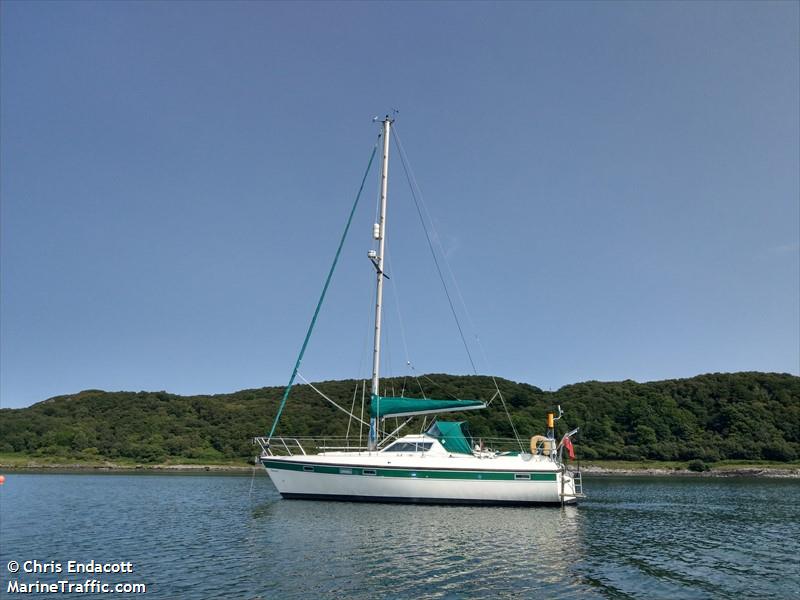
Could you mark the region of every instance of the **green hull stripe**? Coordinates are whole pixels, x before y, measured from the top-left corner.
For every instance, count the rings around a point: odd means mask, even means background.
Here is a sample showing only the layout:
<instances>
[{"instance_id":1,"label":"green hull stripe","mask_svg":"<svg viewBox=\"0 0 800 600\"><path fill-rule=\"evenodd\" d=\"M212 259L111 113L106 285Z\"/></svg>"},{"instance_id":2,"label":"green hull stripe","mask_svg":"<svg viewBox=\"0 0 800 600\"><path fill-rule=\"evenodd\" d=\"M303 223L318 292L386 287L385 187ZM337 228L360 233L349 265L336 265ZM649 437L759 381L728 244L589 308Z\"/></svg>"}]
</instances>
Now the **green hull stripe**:
<instances>
[{"instance_id":1,"label":"green hull stripe","mask_svg":"<svg viewBox=\"0 0 800 600\"><path fill-rule=\"evenodd\" d=\"M557 481L557 473L546 473L515 471L464 471L421 469L417 470L396 468L377 468L326 466L317 464L311 465L301 463L278 461L264 460L263 465L269 469L312 472L316 473L340 475L357 475L364 476L364 471L369 472L367 476L427 479L485 480L490 481ZM529 475L530 479L515 477L518 475Z\"/></svg>"}]
</instances>

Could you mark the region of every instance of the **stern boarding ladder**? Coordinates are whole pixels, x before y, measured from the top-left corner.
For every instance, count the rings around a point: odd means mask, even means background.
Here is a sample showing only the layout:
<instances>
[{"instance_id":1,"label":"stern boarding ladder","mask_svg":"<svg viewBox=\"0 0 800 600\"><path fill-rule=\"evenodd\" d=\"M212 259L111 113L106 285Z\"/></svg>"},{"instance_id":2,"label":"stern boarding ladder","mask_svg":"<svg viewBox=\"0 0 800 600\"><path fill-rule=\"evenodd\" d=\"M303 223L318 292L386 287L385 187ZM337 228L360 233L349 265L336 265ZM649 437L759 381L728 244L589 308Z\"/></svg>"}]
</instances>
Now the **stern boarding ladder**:
<instances>
[{"instance_id":1,"label":"stern boarding ladder","mask_svg":"<svg viewBox=\"0 0 800 600\"><path fill-rule=\"evenodd\" d=\"M574 485L574 489L576 497L585 497L582 487L582 474L579 470L575 472L571 473L573 480Z\"/></svg>"},{"instance_id":2,"label":"stern boarding ladder","mask_svg":"<svg viewBox=\"0 0 800 600\"><path fill-rule=\"evenodd\" d=\"M565 467L562 473L562 481L560 495L559 493L562 506L566 503L566 497L575 498L575 502L579 498L585 498L585 494L583 493L582 478L582 473L579 471L571 471ZM565 488L565 480L568 475L572 479L574 494L567 494Z\"/></svg>"}]
</instances>

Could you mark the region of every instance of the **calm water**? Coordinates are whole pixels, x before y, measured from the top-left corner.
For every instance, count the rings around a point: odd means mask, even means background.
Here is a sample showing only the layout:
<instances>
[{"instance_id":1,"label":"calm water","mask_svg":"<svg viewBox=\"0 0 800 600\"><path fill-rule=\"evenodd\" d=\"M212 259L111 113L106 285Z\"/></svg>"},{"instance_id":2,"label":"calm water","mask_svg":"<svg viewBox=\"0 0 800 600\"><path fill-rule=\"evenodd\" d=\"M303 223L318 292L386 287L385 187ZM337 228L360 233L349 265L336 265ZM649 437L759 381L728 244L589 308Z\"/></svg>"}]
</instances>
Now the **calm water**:
<instances>
[{"instance_id":1,"label":"calm water","mask_svg":"<svg viewBox=\"0 0 800 600\"><path fill-rule=\"evenodd\" d=\"M800 518L798 481L749 479L587 478L585 486L590 496L580 507L546 508L425 507L281 500L263 471L251 476L10 474L0 490L0 575L3 597L25 597L21 594L7 594L9 560L133 562L134 574L89 576L108 582L147 583L145 598L489 598L738 598L751 597L800 598ZM85 580L87 575L17 574L18 582ZM87 594L49 594L53 597L110 597Z\"/></svg>"}]
</instances>

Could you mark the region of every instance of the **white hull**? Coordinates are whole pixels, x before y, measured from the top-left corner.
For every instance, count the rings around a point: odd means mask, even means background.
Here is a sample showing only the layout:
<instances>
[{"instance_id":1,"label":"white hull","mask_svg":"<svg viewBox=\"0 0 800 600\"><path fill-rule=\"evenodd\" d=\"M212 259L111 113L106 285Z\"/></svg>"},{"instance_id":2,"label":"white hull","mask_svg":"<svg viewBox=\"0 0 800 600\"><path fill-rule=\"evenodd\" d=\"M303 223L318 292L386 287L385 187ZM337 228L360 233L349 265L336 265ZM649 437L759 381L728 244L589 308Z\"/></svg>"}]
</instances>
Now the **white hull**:
<instances>
[{"instance_id":1,"label":"white hull","mask_svg":"<svg viewBox=\"0 0 800 600\"><path fill-rule=\"evenodd\" d=\"M574 503L577 499L573 480L569 473L565 474L551 461L547 459L524 461L517 457L486 459L470 457L427 458L415 461L388 459L377 454L327 454L284 457L270 456L262 457L262 463L279 492L286 498L302 498L359 501L460 504L551 504Z\"/></svg>"}]
</instances>

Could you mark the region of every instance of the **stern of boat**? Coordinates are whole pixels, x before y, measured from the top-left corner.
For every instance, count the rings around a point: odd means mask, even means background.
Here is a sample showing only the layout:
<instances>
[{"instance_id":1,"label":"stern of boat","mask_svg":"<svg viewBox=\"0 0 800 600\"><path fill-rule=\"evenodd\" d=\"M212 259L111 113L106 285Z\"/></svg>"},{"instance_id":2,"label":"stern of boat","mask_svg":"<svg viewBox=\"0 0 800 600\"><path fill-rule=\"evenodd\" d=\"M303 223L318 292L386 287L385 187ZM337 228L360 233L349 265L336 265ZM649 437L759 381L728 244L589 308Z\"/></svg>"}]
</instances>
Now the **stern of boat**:
<instances>
[{"instance_id":1,"label":"stern of boat","mask_svg":"<svg viewBox=\"0 0 800 600\"><path fill-rule=\"evenodd\" d=\"M561 475L561 488L559 494L562 504L576 504L579 499L586 498L583 492L582 479L582 472L578 469L574 470L564 466Z\"/></svg>"}]
</instances>

